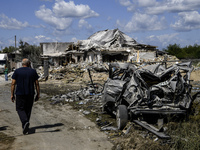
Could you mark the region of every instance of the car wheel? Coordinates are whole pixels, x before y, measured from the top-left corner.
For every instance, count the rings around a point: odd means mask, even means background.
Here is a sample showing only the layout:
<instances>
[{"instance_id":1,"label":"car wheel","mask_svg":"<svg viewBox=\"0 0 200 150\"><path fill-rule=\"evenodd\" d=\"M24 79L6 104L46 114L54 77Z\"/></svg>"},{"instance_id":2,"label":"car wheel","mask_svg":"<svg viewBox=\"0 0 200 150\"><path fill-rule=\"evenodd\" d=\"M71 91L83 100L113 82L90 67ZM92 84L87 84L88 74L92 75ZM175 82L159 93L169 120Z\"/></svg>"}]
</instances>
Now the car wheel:
<instances>
[{"instance_id":1,"label":"car wheel","mask_svg":"<svg viewBox=\"0 0 200 150\"><path fill-rule=\"evenodd\" d=\"M117 109L116 115L117 125L118 129L122 130L126 125L128 121L128 114L127 107L124 105L119 105Z\"/></svg>"}]
</instances>

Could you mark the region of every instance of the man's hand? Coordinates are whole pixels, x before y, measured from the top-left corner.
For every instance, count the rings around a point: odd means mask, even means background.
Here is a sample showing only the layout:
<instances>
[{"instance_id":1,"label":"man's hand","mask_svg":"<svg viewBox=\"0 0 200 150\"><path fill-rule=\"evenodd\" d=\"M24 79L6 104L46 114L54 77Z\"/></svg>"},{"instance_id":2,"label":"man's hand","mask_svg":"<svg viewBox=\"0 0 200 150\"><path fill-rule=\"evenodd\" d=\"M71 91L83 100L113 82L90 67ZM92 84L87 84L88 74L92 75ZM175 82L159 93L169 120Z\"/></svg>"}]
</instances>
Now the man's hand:
<instances>
[{"instance_id":1,"label":"man's hand","mask_svg":"<svg viewBox=\"0 0 200 150\"><path fill-rule=\"evenodd\" d=\"M14 104L15 100L15 96L11 96L11 100Z\"/></svg>"},{"instance_id":2,"label":"man's hand","mask_svg":"<svg viewBox=\"0 0 200 150\"><path fill-rule=\"evenodd\" d=\"M39 99L39 95L37 94L35 98L35 102L37 102Z\"/></svg>"},{"instance_id":3,"label":"man's hand","mask_svg":"<svg viewBox=\"0 0 200 150\"><path fill-rule=\"evenodd\" d=\"M40 96L40 90L39 81L37 80L35 81L35 85L37 93L37 94L35 98L35 102L39 100Z\"/></svg>"},{"instance_id":4,"label":"man's hand","mask_svg":"<svg viewBox=\"0 0 200 150\"><path fill-rule=\"evenodd\" d=\"M15 79L12 79L11 88L11 100L14 104L15 98L14 93L15 89L16 81Z\"/></svg>"}]
</instances>

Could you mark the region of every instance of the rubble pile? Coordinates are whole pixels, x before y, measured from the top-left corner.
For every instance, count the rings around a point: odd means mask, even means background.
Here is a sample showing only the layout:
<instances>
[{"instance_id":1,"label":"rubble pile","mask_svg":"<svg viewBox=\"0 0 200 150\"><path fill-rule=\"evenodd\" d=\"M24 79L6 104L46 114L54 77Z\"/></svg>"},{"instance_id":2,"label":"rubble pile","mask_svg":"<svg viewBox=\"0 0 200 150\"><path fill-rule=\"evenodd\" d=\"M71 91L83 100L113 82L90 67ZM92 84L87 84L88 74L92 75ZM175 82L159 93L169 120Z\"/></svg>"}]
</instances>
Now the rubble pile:
<instances>
[{"instance_id":1,"label":"rubble pile","mask_svg":"<svg viewBox=\"0 0 200 150\"><path fill-rule=\"evenodd\" d=\"M65 83L76 82L84 82L88 83L90 80L88 74L88 69L92 70L94 74L94 76L93 77L100 81L108 79L107 78L107 71L108 65L106 64L98 64L96 63L92 64L84 63L80 63L78 64L69 64L66 66L62 66L56 67L50 66L49 70L49 74L48 79L53 80L61 80L63 79ZM46 77L44 77L44 71L43 67L40 67L37 69L38 75L39 73L40 79L38 80L42 81L46 80Z\"/></svg>"},{"instance_id":2,"label":"rubble pile","mask_svg":"<svg viewBox=\"0 0 200 150\"><path fill-rule=\"evenodd\" d=\"M91 65L78 68L81 65L76 65L69 66L53 68L50 72L51 76L50 80L59 80L55 78L55 74L63 74L64 78L60 80L64 83L71 83L80 82L80 89L72 91L70 89L63 94L58 94L51 97L47 100L53 105L63 105L67 103L71 105L80 112L87 117L93 121L99 126L101 130L105 132L111 140L115 140L115 143L117 143L117 138L122 137L130 137L134 136L133 133L141 136L140 138L146 139L148 138L154 141L161 141L159 140L165 137L170 144L169 136L161 133L166 132L166 128L163 125L164 122L161 118L160 122L161 126L157 128L154 128L158 134L158 135L150 133L152 130L150 125L140 115L139 122L135 117L121 130L119 130L117 121L115 117L117 116L117 112L116 108L121 101L116 100L116 106L114 106L114 112L111 107L113 117L108 114L104 108L105 104L103 100L106 92L105 88L110 92L115 91L117 85L110 88L106 88L106 84L110 84L110 77L108 72L102 72L95 69ZM142 84L135 86L135 82L131 82L128 84L124 84L125 79L131 76L123 76L124 73L134 73L129 71L134 68L127 69L122 67L122 72L118 72L113 75L113 80L119 81L120 79L119 86L123 81L123 85L120 90L126 88L123 95L125 99L134 100L128 108L132 113L136 116L147 111L153 110L152 113L156 112L161 113L162 109L171 109L171 112L176 114L176 112L181 113L186 113L186 109L190 108L191 96L187 94L190 91L183 92L182 89L188 85L187 90L191 88L189 84L189 74L186 73L186 76L179 74L179 67L187 72L191 73L192 68L191 68L190 64L185 64L179 65L173 62L173 66L177 66L166 71L160 66L156 65L152 68L146 67L152 65L135 65L136 69L141 69L141 71L137 71L137 75L141 74L141 76L146 77L151 77L153 81L146 83L149 85L145 85L146 80L145 78L145 82L141 80ZM181 94L186 95L184 99L176 99L170 100L166 97L161 94L166 90L166 93L175 93L174 98ZM132 89L138 95L141 91L151 85L152 87L149 92L145 92L144 94L148 94L143 98L138 96L134 96L134 93L130 93ZM150 71L155 71L158 76L160 75L161 79L164 74L163 79L169 79L169 81L158 82L158 77L155 81L153 76ZM92 84L88 74L88 68L90 68L92 76L93 81L98 81L103 84L98 84L94 82ZM112 71L116 71L119 66L112 68ZM146 86L139 90L141 85ZM196 86L191 89L196 91ZM144 68L149 70L148 72L144 71ZM75 79L70 81L70 77L72 77ZM152 98L152 101L148 101L148 98ZM164 71L162 75L162 73L159 74L159 71ZM170 104L175 101L175 105ZM173 95L168 94L171 98ZM132 77L130 81L134 81ZM120 95L116 94L116 98ZM172 71L176 74L171 74ZM113 93L108 96L113 96ZM104 119L106 114L107 119ZM144 127L148 130L143 130ZM129 141L128 143L133 146ZM109 68L107 64L106 68ZM117 91L120 93L123 91ZM148 97L149 93L151 97ZM122 146L124 144L118 144ZM197 88L197 92L199 91ZM167 113L168 111L164 112Z\"/></svg>"},{"instance_id":3,"label":"rubble pile","mask_svg":"<svg viewBox=\"0 0 200 150\"><path fill-rule=\"evenodd\" d=\"M90 102L91 102L97 106L94 107L98 108L102 105L101 101L101 97L102 93L93 93L95 92L93 88L91 87L84 87L86 88L81 88L81 89L76 91L72 91L68 93L59 95L56 95L49 99L49 102L50 100L52 105L60 103L62 105L68 102L71 103L75 102L77 104L81 105L85 104L84 105Z\"/></svg>"},{"instance_id":4,"label":"rubble pile","mask_svg":"<svg viewBox=\"0 0 200 150\"><path fill-rule=\"evenodd\" d=\"M71 92L63 95L59 95L53 96L50 100L52 104L71 102L80 105L87 105L92 103L91 108L95 108L97 110L102 107L107 112L114 115L118 118L117 123L118 129L123 129L128 121L128 118L130 118L136 123L140 125L149 130L151 130L146 123L143 123L134 119L141 114L155 115L178 114L184 115L191 106L192 98L189 94L192 87L189 82L190 74L194 68L191 68L191 62L187 63L181 63L173 66L169 68L165 69L162 65L158 64L137 67L133 64L127 63L112 63L110 69L109 73L109 77L105 84L104 89L102 85L91 82L89 86L81 89L77 91ZM170 138L161 133L152 131L162 138ZM180 70L182 70L186 72L184 76L181 75ZM82 112L88 114L91 112L86 109ZM80 110L84 107L80 106ZM130 115L132 117L127 117Z\"/></svg>"},{"instance_id":5,"label":"rubble pile","mask_svg":"<svg viewBox=\"0 0 200 150\"><path fill-rule=\"evenodd\" d=\"M112 122L114 122L114 118L110 118L107 120L103 119L103 116L104 112L102 112L102 93L103 89L101 84L95 84L95 88L90 84L89 83L88 87L82 88L78 90L69 92L65 94L55 95L48 99L49 100L51 105L63 105L67 103L71 105L85 116L89 116L91 120L92 120L100 127L102 131L118 131L117 127L112 125L116 124Z\"/></svg>"},{"instance_id":6,"label":"rubble pile","mask_svg":"<svg viewBox=\"0 0 200 150\"><path fill-rule=\"evenodd\" d=\"M174 62L169 62L172 61L179 61L179 60L176 56L168 55L161 55L158 57L156 57L152 60L147 60L143 59L139 61L144 62L151 62L152 61L157 62L170 61L166 63L169 65L167 66L170 66L174 64Z\"/></svg>"}]
</instances>

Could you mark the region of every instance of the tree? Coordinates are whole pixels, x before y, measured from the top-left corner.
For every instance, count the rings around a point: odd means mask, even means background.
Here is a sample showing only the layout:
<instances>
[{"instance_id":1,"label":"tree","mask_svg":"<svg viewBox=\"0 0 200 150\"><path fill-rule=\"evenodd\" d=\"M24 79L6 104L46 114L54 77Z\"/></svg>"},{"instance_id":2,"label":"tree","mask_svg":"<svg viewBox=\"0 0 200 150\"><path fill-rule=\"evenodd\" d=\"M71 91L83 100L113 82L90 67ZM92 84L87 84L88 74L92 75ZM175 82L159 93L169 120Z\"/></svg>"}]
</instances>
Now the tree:
<instances>
[{"instance_id":1,"label":"tree","mask_svg":"<svg viewBox=\"0 0 200 150\"><path fill-rule=\"evenodd\" d=\"M10 47L5 47L2 51L2 53L10 53L15 51L15 47L13 46L8 46Z\"/></svg>"},{"instance_id":2,"label":"tree","mask_svg":"<svg viewBox=\"0 0 200 150\"><path fill-rule=\"evenodd\" d=\"M39 46L34 45L30 45L26 42L23 42L21 39L19 43L20 44L19 49L21 53L22 57L23 58L27 58L31 61L34 68L40 65L41 65L42 61L41 63L41 56L40 58L41 51Z\"/></svg>"},{"instance_id":3,"label":"tree","mask_svg":"<svg viewBox=\"0 0 200 150\"><path fill-rule=\"evenodd\" d=\"M181 49L179 44L178 46L176 43L172 45L170 43L169 47L168 45L166 50L165 50L168 54L172 55L176 55L176 54L180 53Z\"/></svg>"},{"instance_id":4,"label":"tree","mask_svg":"<svg viewBox=\"0 0 200 150\"><path fill-rule=\"evenodd\" d=\"M171 45L170 43L170 45L166 47L168 48L163 50L166 51L169 55L173 55L180 59L199 59L200 57L200 45L195 44L192 46L193 45L186 46L182 48L181 49L180 45L176 44Z\"/></svg>"}]
</instances>

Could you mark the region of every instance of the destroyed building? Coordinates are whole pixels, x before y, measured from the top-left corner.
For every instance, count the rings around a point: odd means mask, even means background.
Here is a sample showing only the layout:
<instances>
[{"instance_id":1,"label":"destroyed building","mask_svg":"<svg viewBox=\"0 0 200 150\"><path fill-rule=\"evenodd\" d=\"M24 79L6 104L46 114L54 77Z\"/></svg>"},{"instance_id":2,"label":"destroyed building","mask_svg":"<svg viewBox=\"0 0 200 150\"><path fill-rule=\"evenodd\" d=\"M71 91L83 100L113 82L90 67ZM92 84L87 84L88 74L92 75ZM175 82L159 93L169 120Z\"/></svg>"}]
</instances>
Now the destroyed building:
<instances>
[{"instance_id":1,"label":"destroyed building","mask_svg":"<svg viewBox=\"0 0 200 150\"><path fill-rule=\"evenodd\" d=\"M67 61L69 61L69 57L67 57L66 53L66 49L73 43L67 42L52 42L50 43L40 43L42 53L42 57L44 60L47 59L54 65L57 66L62 65Z\"/></svg>"},{"instance_id":2,"label":"destroyed building","mask_svg":"<svg viewBox=\"0 0 200 150\"><path fill-rule=\"evenodd\" d=\"M21 65L22 55L20 51L22 50L20 49L18 50L17 50L8 54L9 66L10 69L13 70L17 68L21 67Z\"/></svg>"},{"instance_id":3,"label":"destroyed building","mask_svg":"<svg viewBox=\"0 0 200 150\"><path fill-rule=\"evenodd\" d=\"M40 43L42 52L42 57L45 59L49 59L55 65L61 65L72 62L76 63L81 62L107 62L120 61L124 62L124 61L128 62L133 61L144 61L155 60L157 50L155 46L140 44L133 39L122 32L118 28L113 30L107 30L99 31L95 33L85 40L81 40L77 42L68 42L60 43L62 42L44 43Z\"/></svg>"},{"instance_id":4,"label":"destroyed building","mask_svg":"<svg viewBox=\"0 0 200 150\"><path fill-rule=\"evenodd\" d=\"M143 59L147 60L151 60L155 58L156 56L156 46L155 46L140 44L133 39L122 32L118 29L113 29L115 30L107 30L99 31L90 36L87 40L82 40L75 43L67 50L67 54L72 57L75 61L76 62L82 61L89 62L104 62L123 61L137 61L137 59L143 60Z\"/></svg>"}]
</instances>

